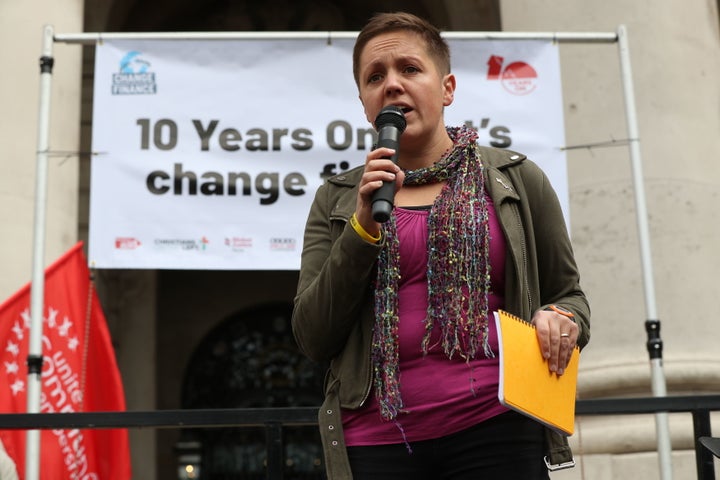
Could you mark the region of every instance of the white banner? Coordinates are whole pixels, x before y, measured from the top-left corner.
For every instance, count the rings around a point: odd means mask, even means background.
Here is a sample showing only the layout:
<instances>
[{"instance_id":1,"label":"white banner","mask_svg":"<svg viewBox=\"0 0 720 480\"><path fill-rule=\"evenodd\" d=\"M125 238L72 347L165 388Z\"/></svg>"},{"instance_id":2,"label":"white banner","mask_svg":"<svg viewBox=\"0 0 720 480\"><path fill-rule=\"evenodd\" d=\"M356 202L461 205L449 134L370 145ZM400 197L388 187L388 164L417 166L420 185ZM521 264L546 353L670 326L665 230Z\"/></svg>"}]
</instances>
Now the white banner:
<instances>
[{"instance_id":1,"label":"white banner","mask_svg":"<svg viewBox=\"0 0 720 480\"><path fill-rule=\"evenodd\" d=\"M89 250L89 265L96 268L270 270L298 270L304 225L314 192L326 177L361 164L375 137L363 111L352 75L351 53L354 40L297 38L288 40L106 40L96 46ZM520 151L535 161L546 171L557 191L567 215L567 188L563 117L558 47L550 42L467 40L450 40L458 86L454 103L445 110L448 125L467 124L479 130L480 143Z\"/></svg>"}]
</instances>

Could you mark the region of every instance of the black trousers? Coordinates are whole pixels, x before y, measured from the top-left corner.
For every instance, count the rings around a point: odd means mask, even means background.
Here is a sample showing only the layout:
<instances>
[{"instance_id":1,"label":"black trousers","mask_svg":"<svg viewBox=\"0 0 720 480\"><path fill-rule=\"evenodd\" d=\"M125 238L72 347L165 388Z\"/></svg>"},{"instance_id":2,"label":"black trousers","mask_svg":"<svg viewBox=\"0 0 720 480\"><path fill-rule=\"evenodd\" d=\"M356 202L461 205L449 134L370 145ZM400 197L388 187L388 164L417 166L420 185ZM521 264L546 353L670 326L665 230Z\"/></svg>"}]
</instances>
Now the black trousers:
<instances>
[{"instance_id":1,"label":"black trousers","mask_svg":"<svg viewBox=\"0 0 720 480\"><path fill-rule=\"evenodd\" d=\"M412 454L405 444L351 447L347 449L354 480L504 480L511 479L534 480L549 480L549 475L543 459L545 452L545 441L544 428L538 423L518 413L507 412L478 425L452 435L425 441L410 443Z\"/></svg>"}]
</instances>

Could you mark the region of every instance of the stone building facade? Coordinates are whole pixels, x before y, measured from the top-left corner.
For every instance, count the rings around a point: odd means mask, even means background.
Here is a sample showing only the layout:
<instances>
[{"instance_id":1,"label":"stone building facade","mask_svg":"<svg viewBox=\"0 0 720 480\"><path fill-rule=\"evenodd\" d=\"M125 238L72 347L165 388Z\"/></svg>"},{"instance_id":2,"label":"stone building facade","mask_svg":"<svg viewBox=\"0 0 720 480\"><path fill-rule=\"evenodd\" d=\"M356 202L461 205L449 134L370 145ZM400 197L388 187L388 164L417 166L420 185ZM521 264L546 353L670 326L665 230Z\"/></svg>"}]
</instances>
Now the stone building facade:
<instances>
[{"instance_id":1,"label":"stone building facade","mask_svg":"<svg viewBox=\"0 0 720 480\"><path fill-rule=\"evenodd\" d=\"M268 1L112 0L35 0L31 2L0 2L0 59L6 70L0 90L0 219L4 225L0 241L0 298L6 298L31 278L40 42L43 24L52 24L57 32L357 30L375 10L406 10L423 15L446 30L610 32L625 24L629 37L642 153L657 306L664 343L664 371L669 395L716 394L720 389L720 339L713 311L719 293L720 171L716 164L720 148L720 31L717 1L521 0ZM203 407L222 394L227 406L311 405L318 400L317 375L298 379L294 389L270 382L276 393L251 397L247 391L209 391L205 379L229 370L246 368L248 359L229 351L217 362L217 349L228 347L227 338L264 345L265 354L259 368L313 372L293 351L288 320L298 272L136 271L96 271L97 284L109 323L125 385L128 409L146 410ZM639 252L632 176L617 51L612 45L562 45L561 50L566 135L568 152L572 236L585 287L593 309L592 340L581 361L579 399L651 395L649 362L645 344L646 297ZM48 264L78 240L87 239L93 48L58 44L53 79L47 225L45 257ZM580 465L551 478L605 480L659 477L654 420L650 416L598 417L579 417L574 442ZM131 435L135 479L175 478L180 446L188 433L177 430L132 430ZM696 478L691 416L676 413L670 416L674 478ZM239 436L227 432L202 438L216 446L216 457L231 457L240 450L220 452L219 445L246 445L244 453L259 441L250 433ZM310 466L317 455L301 431L295 439L298 462Z\"/></svg>"}]
</instances>

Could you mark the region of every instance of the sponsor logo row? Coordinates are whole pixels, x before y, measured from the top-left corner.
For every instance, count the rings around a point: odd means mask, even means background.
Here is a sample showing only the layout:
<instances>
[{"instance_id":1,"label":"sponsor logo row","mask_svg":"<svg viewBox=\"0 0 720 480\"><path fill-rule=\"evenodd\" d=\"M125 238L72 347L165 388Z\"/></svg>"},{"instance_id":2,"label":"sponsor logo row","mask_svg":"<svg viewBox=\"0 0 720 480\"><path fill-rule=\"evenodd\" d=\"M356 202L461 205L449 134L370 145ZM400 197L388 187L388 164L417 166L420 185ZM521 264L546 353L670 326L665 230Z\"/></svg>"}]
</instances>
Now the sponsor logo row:
<instances>
[{"instance_id":1,"label":"sponsor logo row","mask_svg":"<svg viewBox=\"0 0 720 480\"><path fill-rule=\"evenodd\" d=\"M260 242L251 237L225 237L221 240L211 242L207 237L203 236L199 238L157 238L148 240L131 237L116 237L114 246L115 250L134 250L149 249L153 251L171 250L186 251L205 251L213 247L218 248L217 245L231 252L266 251L296 251L298 247L298 239L290 237L274 237Z\"/></svg>"}]
</instances>

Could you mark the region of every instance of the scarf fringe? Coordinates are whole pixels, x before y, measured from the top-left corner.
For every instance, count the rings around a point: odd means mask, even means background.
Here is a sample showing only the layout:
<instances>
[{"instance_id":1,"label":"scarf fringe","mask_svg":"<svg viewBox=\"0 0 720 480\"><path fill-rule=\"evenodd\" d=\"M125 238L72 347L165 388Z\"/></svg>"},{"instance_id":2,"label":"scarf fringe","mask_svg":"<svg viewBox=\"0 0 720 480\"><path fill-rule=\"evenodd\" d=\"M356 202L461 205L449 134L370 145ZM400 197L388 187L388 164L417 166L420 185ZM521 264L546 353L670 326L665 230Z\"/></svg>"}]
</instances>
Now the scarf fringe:
<instances>
[{"instance_id":1,"label":"scarf fringe","mask_svg":"<svg viewBox=\"0 0 720 480\"><path fill-rule=\"evenodd\" d=\"M464 126L447 130L455 146L431 167L406 172L405 184L419 185L447 181L431 209L428 221L428 308L421 348L425 354L438 344L449 359L457 355L469 362L481 352L486 358L494 357L488 338L488 294L490 290L489 233L488 209L484 186L484 172L477 146L477 132ZM374 369L374 385L382 417L386 420L395 420L403 407L399 378L398 314L399 248L394 213L383 228L386 241L378 259L378 271L375 283L375 324L373 332L372 357ZM430 339L436 325L440 327L439 341L430 347Z\"/></svg>"}]
</instances>

